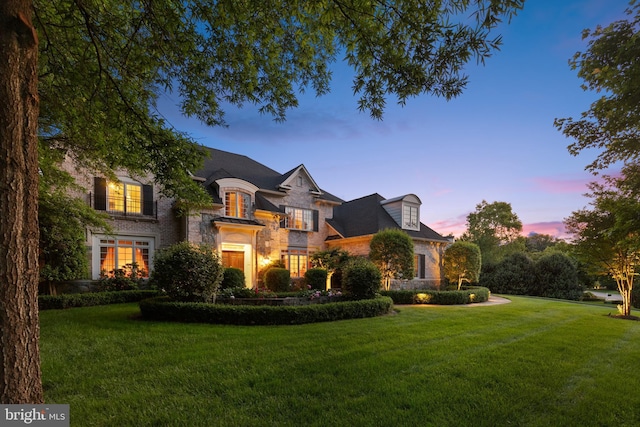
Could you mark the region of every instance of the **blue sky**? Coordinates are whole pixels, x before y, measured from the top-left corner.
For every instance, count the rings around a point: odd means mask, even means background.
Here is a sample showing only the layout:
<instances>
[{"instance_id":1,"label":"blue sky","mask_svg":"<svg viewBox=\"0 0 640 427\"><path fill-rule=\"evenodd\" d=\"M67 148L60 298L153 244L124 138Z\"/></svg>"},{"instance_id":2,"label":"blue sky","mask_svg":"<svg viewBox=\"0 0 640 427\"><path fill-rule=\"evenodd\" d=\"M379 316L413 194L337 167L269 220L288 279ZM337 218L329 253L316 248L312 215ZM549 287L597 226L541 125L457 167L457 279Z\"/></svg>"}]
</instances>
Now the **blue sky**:
<instances>
[{"instance_id":1,"label":"blue sky","mask_svg":"<svg viewBox=\"0 0 640 427\"><path fill-rule=\"evenodd\" d=\"M628 2L624 0L526 0L524 9L508 25L500 28L504 45L482 67L472 63L467 68L469 82L462 96L450 101L426 95L411 99L402 108L389 99L383 121L377 121L357 110L357 98L353 96L350 70L342 63L336 63L330 94L317 98L311 94L301 96L299 108L290 111L285 123L275 123L270 116L262 116L251 106L227 111L228 128L207 128L195 120L183 118L171 108L163 112L171 124L204 145L248 156L282 173L303 163L323 189L347 201L377 192L387 199L413 192L422 200L421 221L440 233L458 236L465 230L466 217L482 200L508 202L524 224L524 234L534 232L564 236L562 221L574 211L587 205L586 184L595 178L583 169L594 158L595 152L572 157L566 148L570 141L553 127L553 118L578 117L597 98L597 94L582 91L581 81L568 65L569 58L587 46L581 38L582 30L623 18ZM176 101L167 97L161 104L170 105Z\"/></svg>"}]
</instances>

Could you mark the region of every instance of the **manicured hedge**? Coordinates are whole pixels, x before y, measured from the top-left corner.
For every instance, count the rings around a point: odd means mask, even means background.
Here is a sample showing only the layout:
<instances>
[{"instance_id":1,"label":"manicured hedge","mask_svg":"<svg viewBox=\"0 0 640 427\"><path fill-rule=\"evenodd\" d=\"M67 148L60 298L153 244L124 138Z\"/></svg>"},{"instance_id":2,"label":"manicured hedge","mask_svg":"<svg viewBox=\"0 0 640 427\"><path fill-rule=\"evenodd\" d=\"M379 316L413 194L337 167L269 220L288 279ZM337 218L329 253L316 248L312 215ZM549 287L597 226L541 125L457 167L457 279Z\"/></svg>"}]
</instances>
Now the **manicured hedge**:
<instances>
[{"instance_id":1,"label":"manicured hedge","mask_svg":"<svg viewBox=\"0 0 640 427\"><path fill-rule=\"evenodd\" d=\"M393 299L386 297L380 297L375 299L297 306L253 306L174 302L167 297L157 297L144 300L139 303L143 318L151 320L244 325L270 325L301 324L357 318L373 317L389 313L393 307Z\"/></svg>"},{"instance_id":2,"label":"manicured hedge","mask_svg":"<svg viewBox=\"0 0 640 427\"><path fill-rule=\"evenodd\" d=\"M155 290L131 290L127 291L99 292L56 295L39 295L38 300L39 310L58 309L62 309L76 307L81 307L122 303L137 302L141 300L156 296L160 293Z\"/></svg>"},{"instance_id":3,"label":"manicured hedge","mask_svg":"<svg viewBox=\"0 0 640 427\"><path fill-rule=\"evenodd\" d=\"M446 305L451 305L466 304L484 302L488 300L490 295L489 289L482 287L473 287L458 291L458 290L447 291L425 290L397 290L381 291L380 294L392 298L394 304L423 304Z\"/></svg>"}]
</instances>

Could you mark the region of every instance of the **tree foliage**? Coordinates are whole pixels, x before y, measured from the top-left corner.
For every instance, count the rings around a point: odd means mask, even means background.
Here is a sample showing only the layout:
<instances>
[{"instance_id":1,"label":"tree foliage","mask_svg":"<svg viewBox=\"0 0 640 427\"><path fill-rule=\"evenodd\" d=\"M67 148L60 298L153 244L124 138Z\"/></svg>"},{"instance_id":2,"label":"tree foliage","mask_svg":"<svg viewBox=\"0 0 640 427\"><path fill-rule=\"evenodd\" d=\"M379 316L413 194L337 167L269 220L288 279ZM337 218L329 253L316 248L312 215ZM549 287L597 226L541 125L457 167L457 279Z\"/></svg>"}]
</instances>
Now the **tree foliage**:
<instances>
[{"instance_id":1,"label":"tree foliage","mask_svg":"<svg viewBox=\"0 0 640 427\"><path fill-rule=\"evenodd\" d=\"M531 295L534 284L534 263L529 256L522 252L517 252L508 255L498 263L488 263L483 265L483 269L481 275L480 285L489 288L492 292L497 293L520 295Z\"/></svg>"},{"instance_id":2,"label":"tree foliage","mask_svg":"<svg viewBox=\"0 0 640 427\"><path fill-rule=\"evenodd\" d=\"M587 168L591 170L604 169L618 161L636 161L640 155L640 67L640 4L633 1L626 11L627 19L616 21L605 27L598 26L593 30L584 30L582 36L588 43L586 51L576 53L570 61L571 68L578 71L578 75L584 82L581 88L604 94L593 103L588 110L583 112L580 119L566 118L555 120L555 125L564 135L576 141L568 146L570 154L578 155L581 151L594 148L599 150L600 154Z\"/></svg>"},{"instance_id":3,"label":"tree foliage","mask_svg":"<svg viewBox=\"0 0 640 427\"><path fill-rule=\"evenodd\" d=\"M398 229L388 229L382 230L375 234L371 240L369 258L378 268L381 273L386 291L390 289L390 279L411 279L414 275L414 245L412 240L407 233Z\"/></svg>"},{"instance_id":4,"label":"tree foliage","mask_svg":"<svg viewBox=\"0 0 640 427\"><path fill-rule=\"evenodd\" d=\"M507 250L506 246L516 244L518 238L522 230L522 224L519 218L512 210L511 204L506 202L495 202L489 203L484 200L476 206L476 210L467 216L467 229L461 238L463 240L475 243L479 246L482 254L483 260L489 262L498 262L500 258L509 253L519 251L517 250ZM522 241L516 245L521 246ZM501 256L498 252L503 252Z\"/></svg>"},{"instance_id":5,"label":"tree foliage","mask_svg":"<svg viewBox=\"0 0 640 427\"><path fill-rule=\"evenodd\" d=\"M615 280L622 299L621 314L629 317L631 309L631 297L634 281L640 261L640 216L640 188L636 185L640 176L640 167L637 163L625 166L620 177L605 176L603 182L594 182L590 184L591 209L586 208L572 213L565 221L568 231L573 234L577 255L592 267L596 273L609 275Z\"/></svg>"},{"instance_id":6,"label":"tree foliage","mask_svg":"<svg viewBox=\"0 0 640 427\"><path fill-rule=\"evenodd\" d=\"M481 254L479 246L471 242L459 241L449 246L445 251L443 258L444 269L443 270L445 278L451 282L456 283L459 291L463 282L471 283L478 282L482 265L481 258Z\"/></svg>"},{"instance_id":7,"label":"tree foliage","mask_svg":"<svg viewBox=\"0 0 640 427\"><path fill-rule=\"evenodd\" d=\"M536 261L534 266L535 274L535 285L532 294L544 297L574 300L578 300L583 296L584 290L584 286L580 281L576 265L570 257L565 254L558 252L546 254Z\"/></svg>"}]
</instances>

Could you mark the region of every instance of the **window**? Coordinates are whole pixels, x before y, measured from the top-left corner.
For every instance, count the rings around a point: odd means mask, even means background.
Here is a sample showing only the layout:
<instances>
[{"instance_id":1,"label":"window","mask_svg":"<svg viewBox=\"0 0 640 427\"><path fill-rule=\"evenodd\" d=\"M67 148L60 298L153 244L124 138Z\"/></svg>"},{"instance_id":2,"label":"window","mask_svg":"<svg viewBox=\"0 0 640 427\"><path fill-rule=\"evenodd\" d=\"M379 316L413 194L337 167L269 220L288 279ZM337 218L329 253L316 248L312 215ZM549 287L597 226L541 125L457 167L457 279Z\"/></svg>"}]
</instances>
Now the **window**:
<instances>
[{"instance_id":1,"label":"window","mask_svg":"<svg viewBox=\"0 0 640 427\"><path fill-rule=\"evenodd\" d=\"M306 209L290 207L285 207L285 212L287 216L284 221L284 228L307 231L317 231L317 211Z\"/></svg>"},{"instance_id":2,"label":"window","mask_svg":"<svg viewBox=\"0 0 640 427\"><path fill-rule=\"evenodd\" d=\"M117 182L119 183L109 182L107 186L107 195L108 211L115 212L138 214L142 214L142 186L137 184Z\"/></svg>"},{"instance_id":3,"label":"window","mask_svg":"<svg viewBox=\"0 0 640 427\"><path fill-rule=\"evenodd\" d=\"M148 239L139 239L124 237L125 238L103 239L99 239L99 273L103 273L109 276L113 276L114 269L122 269L130 273L132 264L137 264L138 269L143 271L143 277L148 277L149 273L149 267L150 252L152 249L152 242Z\"/></svg>"},{"instance_id":4,"label":"window","mask_svg":"<svg viewBox=\"0 0 640 427\"><path fill-rule=\"evenodd\" d=\"M417 206L408 205L404 204L403 207L403 228L413 229L415 230L419 230L419 211Z\"/></svg>"},{"instance_id":5,"label":"window","mask_svg":"<svg viewBox=\"0 0 640 427\"><path fill-rule=\"evenodd\" d=\"M119 215L132 215L136 216L141 215L154 216L153 186L149 185L143 185L133 182L107 182L106 178L94 177L94 184L93 206L97 210L107 211Z\"/></svg>"},{"instance_id":6,"label":"window","mask_svg":"<svg viewBox=\"0 0 640 427\"><path fill-rule=\"evenodd\" d=\"M425 278L425 262L426 258L424 254L415 254L414 257L414 278L418 278L423 279Z\"/></svg>"},{"instance_id":7,"label":"window","mask_svg":"<svg viewBox=\"0 0 640 427\"><path fill-rule=\"evenodd\" d=\"M291 277L304 277L305 272L309 269L309 260L308 251L305 249L290 249L282 251L281 258L285 265L285 266L290 272Z\"/></svg>"},{"instance_id":8,"label":"window","mask_svg":"<svg viewBox=\"0 0 640 427\"><path fill-rule=\"evenodd\" d=\"M225 216L239 218L249 218L251 199L250 195L246 193L233 191L227 191L225 194Z\"/></svg>"}]
</instances>

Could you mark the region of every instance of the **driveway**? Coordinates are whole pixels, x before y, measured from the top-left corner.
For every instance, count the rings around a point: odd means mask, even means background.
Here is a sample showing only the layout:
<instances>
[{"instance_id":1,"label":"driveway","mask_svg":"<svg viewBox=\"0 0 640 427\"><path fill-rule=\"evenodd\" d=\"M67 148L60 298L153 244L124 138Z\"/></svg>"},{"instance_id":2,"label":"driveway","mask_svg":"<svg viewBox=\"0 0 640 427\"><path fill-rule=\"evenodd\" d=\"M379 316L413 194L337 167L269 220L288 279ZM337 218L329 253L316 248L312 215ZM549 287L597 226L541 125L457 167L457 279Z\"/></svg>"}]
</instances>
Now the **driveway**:
<instances>
[{"instance_id":1,"label":"driveway","mask_svg":"<svg viewBox=\"0 0 640 427\"><path fill-rule=\"evenodd\" d=\"M589 292L593 294L599 298L603 298L606 301L622 301L622 297L619 294L615 293L611 293L607 291L595 291L591 290L587 292Z\"/></svg>"}]
</instances>

